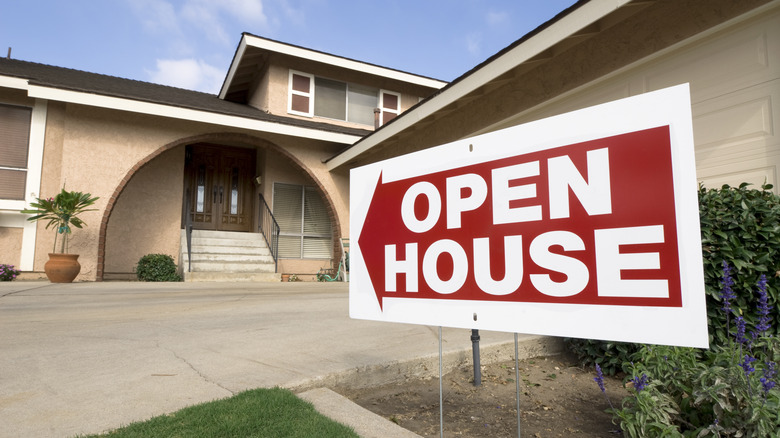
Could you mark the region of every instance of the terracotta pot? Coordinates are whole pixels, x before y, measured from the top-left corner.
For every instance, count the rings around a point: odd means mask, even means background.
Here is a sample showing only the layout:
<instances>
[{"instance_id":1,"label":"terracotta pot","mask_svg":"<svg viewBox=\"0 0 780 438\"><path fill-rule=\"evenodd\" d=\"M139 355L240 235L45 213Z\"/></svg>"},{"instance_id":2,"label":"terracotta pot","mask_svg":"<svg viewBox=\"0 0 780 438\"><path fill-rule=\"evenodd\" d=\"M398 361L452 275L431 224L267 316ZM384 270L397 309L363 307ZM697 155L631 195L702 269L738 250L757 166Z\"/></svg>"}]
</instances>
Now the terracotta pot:
<instances>
[{"instance_id":1,"label":"terracotta pot","mask_svg":"<svg viewBox=\"0 0 780 438\"><path fill-rule=\"evenodd\" d=\"M79 256L78 254L49 253L49 259L44 266L44 270L50 282L55 283L69 283L73 281L80 272L81 266L77 260Z\"/></svg>"}]
</instances>

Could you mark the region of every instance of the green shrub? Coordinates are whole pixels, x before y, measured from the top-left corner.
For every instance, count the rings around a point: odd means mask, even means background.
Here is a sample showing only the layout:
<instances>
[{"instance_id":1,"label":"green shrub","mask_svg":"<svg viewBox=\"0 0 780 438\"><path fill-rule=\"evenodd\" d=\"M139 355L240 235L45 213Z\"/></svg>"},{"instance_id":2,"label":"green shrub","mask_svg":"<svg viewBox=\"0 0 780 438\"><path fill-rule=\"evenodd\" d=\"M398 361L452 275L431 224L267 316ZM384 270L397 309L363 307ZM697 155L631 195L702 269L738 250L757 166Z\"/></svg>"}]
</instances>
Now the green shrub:
<instances>
[{"instance_id":1,"label":"green shrub","mask_svg":"<svg viewBox=\"0 0 780 438\"><path fill-rule=\"evenodd\" d=\"M147 254L140 259L136 267L137 276L140 281L159 282L174 282L181 281L181 277L177 274L177 268L171 256L163 254Z\"/></svg>"},{"instance_id":2,"label":"green shrub","mask_svg":"<svg viewBox=\"0 0 780 438\"><path fill-rule=\"evenodd\" d=\"M624 368L630 374L627 380L633 388L633 395L624 398L620 409L611 410L626 436L633 437L655 436L704 437L724 436L765 437L776 436L780 426L780 392L777 385L777 365L780 358L780 338L772 335L774 330L768 322L771 308L768 304L765 277L760 277L753 293L759 303L754 309L733 307L736 296L725 298L732 306L720 306L717 310L724 315L727 340L717 349L704 350L691 348L643 345ZM724 277L730 276L728 266L723 264ZM746 324L748 313L757 324Z\"/></svg>"},{"instance_id":3,"label":"green shrub","mask_svg":"<svg viewBox=\"0 0 780 438\"><path fill-rule=\"evenodd\" d=\"M720 295L723 274L722 265L724 261L731 266L737 282L733 287L737 296L732 306L736 309L756 309L758 297L752 291L762 273L767 279L766 287L769 304L774 306L769 321L773 328L773 334L779 334L780 310L777 305L780 292L780 278L776 274L780 266L780 197L772 192L772 185L766 184L760 189L750 189L747 182L737 187L723 186L719 189L707 189L701 186L698 194L699 202L708 321L711 348L717 349L729 344L728 327L725 313L721 311L723 305ZM566 341L568 348L586 365L600 364L605 373L612 374L620 370L622 364L630 361L631 355L639 349L639 345L588 340L571 339ZM755 317L750 311L743 315L748 324L755 324Z\"/></svg>"},{"instance_id":4,"label":"green shrub","mask_svg":"<svg viewBox=\"0 0 780 438\"><path fill-rule=\"evenodd\" d=\"M722 265L724 261L731 266L735 283L733 287L737 295L732 306L736 309L754 309L758 304L757 295L752 292L761 275L765 275L767 281L766 288L770 304L779 302L780 278L775 274L780 268L780 197L770 191L773 185L765 184L761 190L748 188L749 184L743 183L737 188L724 186L720 189L710 189L700 188L699 195L701 228L710 338L711 347L717 347L728 343L726 313L719 311L723 304L720 297L720 282L723 277ZM779 311L776 306L769 319L774 329L773 334L780 333L777 326ZM755 324L755 318L752 312L748 312L743 316L748 324Z\"/></svg>"},{"instance_id":5,"label":"green shrub","mask_svg":"<svg viewBox=\"0 0 780 438\"><path fill-rule=\"evenodd\" d=\"M15 280L17 276L21 273L19 270L15 269L14 265L0 264L0 281L11 281Z\"/></svg>"},{"instance_id":6,"label":"green shrub","mask_svg":"<svg viewBox=\"0 0 780 438\"><path fill-rule=\"evenodd\" d=\"M569 350L577 356L582 365L587 366L599 365L605 374L614 375L622 370L623 364L640 348L639 344L619 342L613 342L582 339L566 339L565 342Z\"/></svg>"}]
</instances>

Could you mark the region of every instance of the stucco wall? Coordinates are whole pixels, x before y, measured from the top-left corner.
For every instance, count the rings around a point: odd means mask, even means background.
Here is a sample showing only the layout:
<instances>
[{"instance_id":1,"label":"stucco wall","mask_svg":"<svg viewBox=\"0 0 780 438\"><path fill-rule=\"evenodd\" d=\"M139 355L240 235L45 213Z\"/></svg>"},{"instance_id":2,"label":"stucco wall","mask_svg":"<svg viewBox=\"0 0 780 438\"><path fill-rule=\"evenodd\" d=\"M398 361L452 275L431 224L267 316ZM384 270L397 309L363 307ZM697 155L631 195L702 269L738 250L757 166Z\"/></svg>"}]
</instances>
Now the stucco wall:
<instances>
[{"instance_id":1,"label":"stucco wall","mask_svg":"<svg viewBox=\"0 0 780 438\"><path fill-rule=\"evenodd\" d=\"M95 205L96 210L84 213L82 218L88 226L73 232L69 252L80 254L81 272L77 280L94 280L97 274L99 230L105 209L113 193L136 163L164 145L191 133L196 126L189 126L185 123L116 111L70 104L53 103L49 109L44 152L44 169L40 196L52 196L62 188L89 193L100 198ZM52 247L52 234L43 230L40 224L36 246L35 271L42 271L47 258L47 249Z\"/></svg>"},{"instance_id":2,"label":"stucco wall","mask_svg":"<svg viewBox=\"0 0 780 438\"><path fill-rule=\"evenodd\" d=\"M16 228L0 227L0 264L7 264L16 266L18 269L21 253L23 228Z\"/></svg>"},{"instance_id":3,"label":"stucco wall","mask_svg":"<svg viewBox=\"0 0 780 438\"><path fill-rule=\"evenodd\" d=\"M405 111L418 103L420 99L432 94L435 90L378 77L358 73L344 69L321 65L296 59L286 59L277 56L271 58L276 62L287 62L291 64L274 64L267 69L266 74L256 85L254 94L250 99L250 103L256 107L282 116L303 119L321 121L341 126L373 130L373 126L364 125L342 121L317 117L306 117L287 113L288 99L289 71L294 70L340 81L370 86L401 94L401 112ZM271 91L267 94L262 91L264 86Z\"/></svg>"},{"instance_id":4,"label":"stucco wall","mask_svg":"<svg viewBox=\"0 0 780 438\"><path fill-rule=\"evenodd\" d=\"M93 210L82 216L87 225L84 229L74 231L69 252L80 254L81 272L77 282L97 279L99 264L102 260L107 279L126 276L141 256L151 252L163 252L178 257L184 158L184 145L204 141L220 144L254 147L260 151L259 157L272 156L291 165L289 172L299 178L304 174L310 176L310 184L320 187L334 206L334 235L342 233L341 224L348 224L348 212L344 194L337 192L345 187L336 184L322 162L344 146L305 139L238 129L228 129L205 124L85 106L52 102L49 109L45 142L41 196L52 196L62 188L86 192L100 197ZM39 224L36 242L34 271L41 272L53 245L53 233ZM102 253L99 245L102 220L107 220L104 230L105 247ZM274 181L264 174L264 186L268 186ZM276 167L272 158L265 166L269 169Z\"/></svg>"},{"instance_id":5,"label":"stucco wall","mask_svg":"<svg viewBox=\"0 0 780 438\"><path fill-rule=\"evenodd\" d=\"M160 155L136 172L117 200L107 228L106 238L104 279L133 279L135 263L144 255L154 253L169 254L178 264L179 252L179 231L181 227L184 159L184 146L179 146Z\"/></svg>"}]
</instances>

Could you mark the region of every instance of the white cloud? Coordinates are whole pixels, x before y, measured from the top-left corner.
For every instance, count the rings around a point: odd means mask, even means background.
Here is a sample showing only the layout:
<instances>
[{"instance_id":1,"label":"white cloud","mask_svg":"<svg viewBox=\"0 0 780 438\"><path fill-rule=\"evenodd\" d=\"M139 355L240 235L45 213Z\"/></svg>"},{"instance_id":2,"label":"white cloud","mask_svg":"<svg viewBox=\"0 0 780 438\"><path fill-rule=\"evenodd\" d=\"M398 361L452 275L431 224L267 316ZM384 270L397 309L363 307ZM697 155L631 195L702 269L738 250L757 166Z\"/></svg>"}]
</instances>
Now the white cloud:
<instances>
[{"instance_id":1,"label":"white cloud","mask_svg":"<svg viewBox=\"0 0 780 438\"><path fill-rule=\"evenodd\" d=\"M226 23L237 21L243 25L255 28L267 28L268 20L263 10L262 0L223 0L219 1L209 0L186 0L181 9L181 17L197 31L208 38L221 44L229 45L234 43L235 35L230 35L226 28Z\"/></svg>"},{"instance_id":2,"label":"white cloud","mask_svg":"<svg viewBox=\"0 0 780 438\"><path fill-rule=\"evenodd\" d=\"M148 32L165 38L167 46L178 50L193 46L190 42L204 37L223 46L233 46L237 41L240 31L233 34L235 27L248 27L256 33L268 28L269 20L265 14L262 0L185 0L176 2L165 0L127 0L140 20L144 28Z\"/></svg>"},{"instance_id":3,"label":"white cloud","mask_svg":"<svg viewBox=\"0 0 780 438\"><path fill-rule=\"evenodd\" d=\"M197 1L189 1L184 4L181 10L181 17L189 26L199 32L201 36L204 36L211 40L219 43L225 45L229 44L230 39L224 25L216 6L208 3L195 0Z\"/></svg>"},{"instance_id":4,"label":"white cloud","mask_svg":"<svg viewBox=\"0 0 780 438\"><path fill-rule=\"evenodd\" d=\"M492 26L501 24L505 22L509 19L509 13L491 10L486 13L486 23Z\"/></svg>"},{"instance_id":5,"label":"white cloud","mask_svg":"<svg viewBox=\"0 0 780 438\"><path fill-rule=\"evenodd\" d=\"M465 43L466 43L466 48L469 54L476 56L480 55L481 49L482 38L481 34L476 32L472 32L467 35Z\"/></svg>"},{"instance_id":6,"label":"white cloud","mask_svg":"<svg viewBox=\"0 0 780 438\"><path fill-rule=\"evenodd\" d=\"M175 9L172 4L164 0L129 0L128 2L141 20L143 27L148 31L152 33L160 33L177 34L181 33L177 16Z\"/></svg>"},{"instance_id":7,"label":"white cloud","mask_svg":"<svg viewBox=\"0 0 780 438\"><path fill-rule=\"evenodd\" d=\"M267 18L264 12L262 0L223 0L222 2L216 2L234 17L244 22L254 24L259 24L263 25L267 22Z\"/></svg>"},{"instance_id":8,"label":"white cloud","mask_svg":"<svg viewBox=\"0 0 780 438\"><path fill-rule=\"evenodd\" d=\"M210 65L203 61L189 58L191 59L158 59L156 62L156 71L146 71L150 78L151 82L186 89L200 91L214 94L218 93L225 76L225 72L220 69Z\"/></svg>"}]
</instances>

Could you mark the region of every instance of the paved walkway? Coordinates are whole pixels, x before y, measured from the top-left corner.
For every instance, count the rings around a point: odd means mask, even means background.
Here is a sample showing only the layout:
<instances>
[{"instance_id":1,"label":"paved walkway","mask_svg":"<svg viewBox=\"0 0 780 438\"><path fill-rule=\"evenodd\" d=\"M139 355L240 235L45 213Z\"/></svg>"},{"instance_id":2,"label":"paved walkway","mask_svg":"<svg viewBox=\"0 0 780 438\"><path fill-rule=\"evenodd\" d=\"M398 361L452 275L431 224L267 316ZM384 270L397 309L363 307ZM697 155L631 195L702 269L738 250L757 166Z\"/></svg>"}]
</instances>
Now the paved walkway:
<instances>
[{"instance_id":1,"label":"paved walkway","mask_svg":"<svg viewBox=\"0 0 780 438\"><path fill-rule=\"evenodd\" d=\"M337 383L357 386L381 383L413 374L438 374L438 328L355 320L348 317L348 289L344 283L148 283L120 282L56 284L18 281L0 284L0 437L66 437L81 433L96 433L202 402L226 397L249 388L281 386L299 391ZM470 331L459 329L444 329L443 349L450 362L470 359ZM504 360L513 357L512 334L482 332L483 355L500 355ZM525 345L530 356L544 352L545 340L529 339Z\"/></svg>"}]
</instances>

